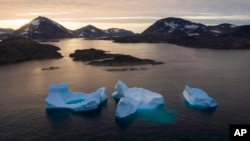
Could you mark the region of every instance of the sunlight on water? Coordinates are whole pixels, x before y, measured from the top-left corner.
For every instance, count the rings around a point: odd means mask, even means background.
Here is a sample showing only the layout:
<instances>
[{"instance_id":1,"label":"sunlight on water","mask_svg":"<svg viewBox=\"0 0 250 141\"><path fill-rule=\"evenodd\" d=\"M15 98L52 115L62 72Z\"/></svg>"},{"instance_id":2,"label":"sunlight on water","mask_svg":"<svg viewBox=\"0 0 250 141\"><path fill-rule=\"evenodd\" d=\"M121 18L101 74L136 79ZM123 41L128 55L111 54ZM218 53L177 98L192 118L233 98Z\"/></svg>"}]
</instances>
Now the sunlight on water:
<instances>
[{"instance_id":1,"label":"sunlight on water","mask_svg":"<svg viewBox=\"0 0 250 141\"><path fill-rule=\"evenodd\" d=\"M0 119L1 125L0 140L97 140L101 138L113 140L188 140L196 141L217 140L228 140L228 125L234 123L248 123L250 115L249 110L249 90L250 79L249 75L250 69L249 63L250 57L250 50L220 50L198 49L186 48L168 44L119 44L108 41L94 41L79 39L65 39L58 42L50 42L49 44L55 45L61 48L60 52L65 56L61 59L29 61L15 64L0 66ZM48 94L48 87L50 83L67 82L72 91L79 91L88 93L92 92L101 87L106 86L108 95L108 99L107 103L95 111L85 113L76 113L68 110L50 111L45 110L45 99ZM142 87L156 92L162 94L166 103L164 106L154 110L140 110L135 114L123 120L115 118L116 103L111 96L115 85L118 80L126 82L129 86ZM122 67L91 66L83 62L75 62L68 55L78 49L86 49L93 48L105 50L111 53L119 53L131 55L141 58L146 58L164 62L166 64L154 66L149 65L143 66L139 66L139 68L146 68L146 70L115 72L106 71L109 69L121 69ZM213 110L203 110L191 108L184 104L182 93L183 89L186 84L202 88L212 97L218 102L219 106ZM47 68L51 66L59 67L58 69L42 71L41 68Z\"/></svg>"}]
</instances>

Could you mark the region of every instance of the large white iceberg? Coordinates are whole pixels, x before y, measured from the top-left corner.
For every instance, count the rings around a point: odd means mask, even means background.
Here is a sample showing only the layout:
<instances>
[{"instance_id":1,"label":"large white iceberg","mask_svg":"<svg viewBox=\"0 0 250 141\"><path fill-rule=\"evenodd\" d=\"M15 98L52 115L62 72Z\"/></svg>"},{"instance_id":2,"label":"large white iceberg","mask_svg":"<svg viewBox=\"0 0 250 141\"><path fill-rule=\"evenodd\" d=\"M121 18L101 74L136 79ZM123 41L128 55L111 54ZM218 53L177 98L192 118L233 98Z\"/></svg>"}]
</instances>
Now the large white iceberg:
<instances>
[{"instance_id":1,"label":"large white iceberg","mask_svg":"<svg viewBox=\"0 0 250 141\"><path fill-rule=\"evenodd\" d=\"M50 84L47 98L45 100L45 105L46 109L64 109L64 108L73 110L74 111L86 111L96 109L103 101L107 100L107 96L106 87L99 88L99 89L94 92L89 94L81 92L72 92L70 91L67 83L58 83L54 84Z\"/></svg>"},{"instance_id":2,"label":"large white iceberg","mask_svg":"<svg viewBox=\"0 0 250 141\"><path fill-rule=\"evenodd\" d=\"M218 105L217 103L213 98L209 97L207 93L201 89L197 88L192 88L186 85L185 88L184 92L183 90L183 95L186 101L192 106L203 108L210 108L217 107Z\"/></svg>"},{"instance_id":3,"label":"large white iceberg","mask_svg":"<svg viewBox=\"0 0 250 141\"><path fill-rule=\"evenodd\" d=\"M115 87L116 91L112 94L113 97L117 99L120 99L117 105L116 114L117 117L121 118L126 117L134 113L139 109L152 109L156 108L160 105L164 104L164 100L161 94L153 92L143 88L138 88L136 87L132 88L128 88L126 84L119 80L116 85Z\"/></svg>"}]
</instances>

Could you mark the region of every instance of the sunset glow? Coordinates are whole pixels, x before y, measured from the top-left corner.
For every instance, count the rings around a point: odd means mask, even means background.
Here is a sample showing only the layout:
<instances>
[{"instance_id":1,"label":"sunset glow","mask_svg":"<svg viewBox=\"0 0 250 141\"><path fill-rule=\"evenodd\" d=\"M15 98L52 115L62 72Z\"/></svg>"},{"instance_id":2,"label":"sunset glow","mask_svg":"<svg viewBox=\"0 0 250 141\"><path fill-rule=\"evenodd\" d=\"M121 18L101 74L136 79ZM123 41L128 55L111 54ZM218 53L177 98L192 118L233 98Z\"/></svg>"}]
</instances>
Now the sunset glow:
<instances>
[{"instance_id":1,"label":"sunset glow","mask_svg":"<svg viewBox=\"0 0 250 141\"><path fill-rule=\"evenodd\" d=\"M108 27L126 28L135 32L140 32L144 30L146 26L150 25L160 18L173 17L185 18L185 19L206 24L218 24L227 22L238 25L249 24L250 22L250 1L246 0L235 1L231 0L205 1L197 0L159 0L155 1L151 0L146 1L140 0L134 1L130 0L126 1L119 0L115 1L108 0L104 1L100 0L86 0L82 1L80 0L68 1L64 0L50 1L46 0L42 1L24 0L15 1L13 0L0 0L1 7L0 10L1 13L0 18L0 28L11 28L16 29L35 18L39 16L47 17L55 21L72 30L91 24L100 28L110 28Z\"/></svg>"}]
</instances>

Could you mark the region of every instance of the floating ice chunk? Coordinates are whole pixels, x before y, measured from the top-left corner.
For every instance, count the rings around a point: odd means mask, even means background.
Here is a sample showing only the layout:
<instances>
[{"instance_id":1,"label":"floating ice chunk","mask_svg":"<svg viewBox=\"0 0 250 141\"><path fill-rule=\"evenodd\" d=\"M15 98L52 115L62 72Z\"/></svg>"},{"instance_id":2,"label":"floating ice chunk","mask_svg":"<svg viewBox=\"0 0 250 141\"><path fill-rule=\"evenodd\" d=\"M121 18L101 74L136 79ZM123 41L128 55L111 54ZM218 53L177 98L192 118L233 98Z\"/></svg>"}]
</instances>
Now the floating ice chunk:
<instances>
[{"instance_id":1,"label":"floating ice chunk","mask_svg":"<svg viewBox=\"0 0 250 141\"><path fill-rule=\"evenodd\" d=\"M183 91L183 95L186 101L192 106L194 106L202 108L210 108L217 107L218 105L217 103L213 98L209 97L207 93L200 89L196 88L192 88L188 86L185 86L185 90Z\"/></svg>"},{"instance_id":2,"label":"floating ice chunk","mask_svg":"<svg viewBox=\"0 0 250 141\"><path fill-rule=\"evenodd\" d=\"M124 93L124 91L128 89L128 86L124 83L121 81L119 79L115 86L115 90L116 90L112 95L112 97L119 99L122 97L123 97Z\"/></svg>"},{"instance_id":3,"label":"floating ice chunk","mask_svg":"<svg viewBox=\"0 0 250 141\"><path fill-rule=\"evenodd\" d=\"M152 109L156 108L160 105L164 104L164 100L161 94L156 93L143 88L138 88L136 87L132 88L128 88L126 84L119 80L116 85L115 87L116 91L111 95L115 98L120 98L120 100L117 105L116 114L117 117L121 118L126 117L134 113L139 109Z\"/></svg>"},{"instance_id":4,"label":"floating ice chunk","mask_svg":"<svg viewBox=\"0 0 250 141\"><path fill-rule=\"evenodd\" d=\"M121 98L118 103L117 106L116 112L116 116L121 118L126 117L130 115L135 113L137 111L139 103L137 102L139 101L136 101L130 98Z\"/></svg>"},{"instance_id":5,"label":"floating ice chunk","mask_svg":"<svg viewBox=\"0 0 250 141\"><path fill-rule=\"evenodd\" d=\"M99 89L94 92L89 94L80 92L71 92L68 87L68 84L66 83L55 83L57 84L53 84L49 85L49 90L47 98L45 100L45 105L46 109L64 109L64 108L73 110L74 111L86 111L96 109L100 104L102 102L106 100L107 100L107 98L106 87L99 88Z\"/></svg>"}]
</instances>

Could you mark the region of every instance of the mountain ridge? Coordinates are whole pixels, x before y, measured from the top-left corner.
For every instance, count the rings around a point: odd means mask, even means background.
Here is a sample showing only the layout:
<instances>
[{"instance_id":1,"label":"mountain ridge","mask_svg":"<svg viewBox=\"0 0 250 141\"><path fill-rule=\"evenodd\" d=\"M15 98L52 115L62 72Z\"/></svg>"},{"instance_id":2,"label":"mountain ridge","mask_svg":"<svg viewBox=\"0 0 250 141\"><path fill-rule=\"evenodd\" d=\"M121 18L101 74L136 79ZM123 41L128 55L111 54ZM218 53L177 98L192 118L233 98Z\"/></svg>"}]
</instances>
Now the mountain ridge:
<instances>
[{"instance_id":1,"label":"mountain ridge","mask_svg":"<svg viewBox=\"0 0 250 141\"><path fill-rule=\"evenodd\" d=\"M203 24L193 22L179 18L169 17L171 18L166 18L158 20L146 29L140 34L135 36L116 38L112 41L120 43L161 43L168 43L175 44L183 46L198 48L224 49L250 49L250 25L237 26L232 24L226 23L213 26L207 26Z\"/></svg>"},{"instance_id":2,"label":"mountain ridge","mask_svg":"<svg viewBox=\"0 0 250 141\"><path fill-rule=\"evenodd\" d=\"M23 25L19 28L15 30L4 28L0 28L0 39L4 39L14 37L24 37L29 39L40 40L50 40L68 38L75 38L82 37L88 39L96 39L105 37L130 36L134 35L135 34L131 31L125 29L117 28L109 28L105 30L103 30L92 25L88 25L75 30L71 30L66 28L60 24L48 18L42 16L38 16L38 17Z\"/></svg>"},{"instance_id":3,"label":"mountain ridge","mask_svg":"<svg viewBox=\"0 0 250 141\"><path fill-rule=\"evenodd\" d=\"M12 33L7 33L0 36L0 38L6 38L14 36L20 36L25 37L31 39L54 39L71 38L75 38L82 37L88 39L106 39L121 43L136 43L140 42L153 43L168 43L175 44L183 46L199 48L227 49L250 49L250 25L246 25L238 26L228 23L223 23L218 25L210 26L202 24L179 18L171 17L160 19L155 22L141 33L139 34L135 34L131 31L123 29L115 28L111 28L104 30L98 28L92 25L85 26L76 30L71 30L67 29L61 25L45 17L39 16L27 24L24 25Z\"/></svg>"},{"instance_id":4,"label":"mountain ridge","mask_svg":"<svg viewBox=\"0 0 250 141\"><path fill-rule=\"evenodd\" d=\"M103 30L92 25L87 25L87 26L74 30L73 32L79 36L79 37L83 37L87 39L95 39L111 37L118 37L131 36L136 35L133 32L125 29L117 28L109 28L105 30Z\"/></svg>"}]
</instances>

